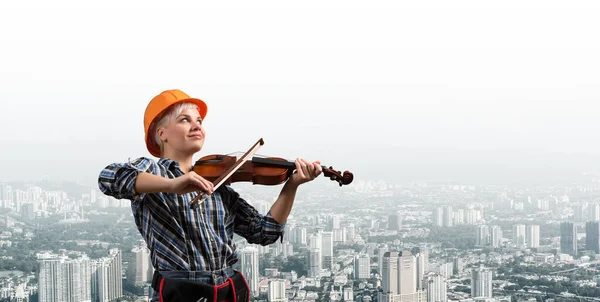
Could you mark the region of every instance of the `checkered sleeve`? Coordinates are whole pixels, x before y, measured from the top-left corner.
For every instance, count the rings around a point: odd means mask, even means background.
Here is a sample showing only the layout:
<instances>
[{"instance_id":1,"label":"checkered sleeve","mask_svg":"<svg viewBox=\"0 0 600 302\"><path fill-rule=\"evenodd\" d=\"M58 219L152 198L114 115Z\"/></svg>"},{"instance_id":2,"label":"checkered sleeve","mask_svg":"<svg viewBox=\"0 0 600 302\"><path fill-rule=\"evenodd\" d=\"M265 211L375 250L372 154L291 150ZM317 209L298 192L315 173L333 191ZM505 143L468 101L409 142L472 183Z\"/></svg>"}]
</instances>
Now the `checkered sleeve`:
<instances>
[{"instance_id":1,"label":"checkered sleeve","mask_svg":"<svg viewBox=\"0 0 600 302\"><path fill-rule=\"evenodd\" d=\"M259 244L264 246L276 242L280 237L282 242L285 226L285 224L280 224L271 216L270 212L264 215L260 214L256 209L245 200L239 196L239 194L231 189L227 189L230 193L229 199L232 204L232 215L235 215L234 224L234 232L245 238L250 244Z\"/></svg>"},{"instance_id":2,"label":"checkered sleeve","mask_svg":"<svg viewBox=\"0 0 600 302\"><path fill-rule=\"evenodd\" d=\"M99 189L106 195L111 196L117 199L128 199L132 201L141 201L144 197L145 194L138 194L135 190L135 184L137 176L140 172L146 172L156 174L159 170L156 162L151 159L143 157L141 157L126 163L113 163L106 166L99 174L98 183Z\"/></svg>"}]
</instances>

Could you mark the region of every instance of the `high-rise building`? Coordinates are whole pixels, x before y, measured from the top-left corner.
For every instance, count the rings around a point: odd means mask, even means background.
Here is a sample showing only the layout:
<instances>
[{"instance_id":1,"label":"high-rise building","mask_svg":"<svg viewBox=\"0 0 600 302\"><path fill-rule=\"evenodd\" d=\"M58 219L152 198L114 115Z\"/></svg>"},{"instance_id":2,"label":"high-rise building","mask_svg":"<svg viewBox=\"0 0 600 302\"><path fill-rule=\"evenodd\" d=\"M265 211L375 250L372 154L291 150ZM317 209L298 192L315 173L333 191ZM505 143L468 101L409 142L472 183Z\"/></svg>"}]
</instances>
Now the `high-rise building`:
<instances>
[{"instance_id":1,"label":"high-rise building","mask_svg":"<svg viewBox=\"0 0 600 302\"><path fill-rule=\"evenodd\" d=\"M399 255L398 264L398 293L403 294L408 294L415 293L417 288L416 279L417 274L416 267L416 257L409 251L405 250Z\"/></svg>"},{"instance_id":2,"label":"high-rise building","mask_svg":"<svg viewBox=\"0 0 600 302\"><path fill-rule=\"evenodd\" d=\"M399 292L398 271L398 261L399 253L396 251L391 251L389 252L385 252L383 257L382 276L382 289L384 293L388 293L395 294Z\"/></svg>"},{"instance_id":3,"label":"high-rise building","mask_svg":"<svg viewBox=\"0 0 600 302\"><path fill-rule=\"evenodd\" d=\"M92 260L91 263L91 288L92 300L97 301L109 301L117 299L123 296L122 275L122 258L120 250L116 249L109 249L109 255L100 259Z\"/></svg>"},{"instance_id":4,"label":"high-rise building","mask_svg":"<svg viewBox=\"0 0 600 302\"><path fill-rule=\"evenodd\" d=\"M273 279L275 280L270 280L268 286L268 301L271 302L287 302L288 300L286 297L286 287L285 280L277 279Z\"/></svg>"},{"instance_id":5,"label":"high-rise building","mask_svg":"<svg viewBox=\"0 0 600 302\"><path fill-rule=\"evenodd\" d=\"M463 259L459 257L455 257L452 259L453 267L453 275L459 275L461 272L462 274L464 264L463 263Z\"/></svg>"},{"instance_id":6,"label":"high-rise building","mask_svg":"<svg viewBox=\"0 0 600 302\"><path fill-rule=\"evenodd\" d=\"M535 248L539 247L539 240L540 242L539 233L539 225L528 225L526 229L526 241L527 247L531 248Z\"/></svg>"},{"instance_id":7,"label":"high-rise building","mask_svg":"<svg viewBox=\"0 0 600 302\"><path fill-rule=\"evenodd\" d=\"M479 211L478 211L474 209L468 209L466 212L466 216L465 223L470 225L478 223L480 215Z\"/></svg>"},{"instance_id":8,"label":"high-rise building","mask_svg":"<svg viewBox=\"0 0 600 302\"><path fill-rule=\"evenodd\" d=\"M593 203L588 206L588 221L600 221L600 205L597 203Z\"/></svg>"},{"instance_id":9,"label":"high-rise building","mask_svg":"<svg viewBox=\"0 0 600 302\"><path fill-rule=\"evenodd\" d=\"M451 278L454 271L454 262L453 260L449 260L447 259L444 263L440 263L439 268L439 274L443 276L446 280Z\"/></svg>"},{"instance_id":10,"label":"high-rise building","mask_svg":"<svg viewBox=\"0 0 600 302\"><path fill-rule=\"evenodd\" d=\"M575 221L576 221L580 222L585 221L585 215L587 208L587 203L582 203L577 205L573 208L574 216Z\"/></svg>"},{"instance_id":11,"label":"high-rise building","mask_svg":"<svg viewBox=\"0 0 600 302\"><path fill-rule=\"evenodd\" d=\"M134 286L140 287L152 282L152 280L154 269L151 262L150 255L150 250L144 245L136 247L135 246L132 250L133 255L127 269L126 275L128 283Z\"/></svg>"},{"instance_id":12,"label":"high-rise building","mask_svg":"<svg viewBox=\"0 0 600 302\"><path fill-rule=\"evenodd\" d=\"M526 226L522 224L518 224L513 226L513 244L518 248L525 248L526 246Z\"/></svg>"},{"instance_id":13,"label":"high-rise building","mask_svg":"<svg viewBox=\"0 0 600 302\"><path fill-rule=\"evenodd\" d=\"M87 256L83 256L77 259L71 259L67 260L63 263L63 267L66 293L68 298L64 301L70 302L83 301L91 301L91 269L90 260Z\"/></svg>"},{"instance_id":14,"label":"high-rise building","mask_svg":"<svg viewBox=\"0 0 600 302\"><path fill-rule=\"evenodd\" d=\"M427 302L448 302L447 295L447 284L446 279L442 276L438 274L434 274L426 277L424 281L427 295Z\"/></svg>"},{"instance_id":15,"label":"high-rise building","mask_svg":"<svg viewBox=\"0 0 600 302\"><path fill-rule=\"evenodd\" d=\"M460 225L465 224L465 211L462 209L458 209L458 210L454 212L453 221L453 225Z\"/></svg>"},{"instance_id":16,"label":"high-rise building","mask_svg":"<svg viewBox=\"0 0 600 302\"><path fill-rule=\"evenodd\" d=\"M364 254L359 254L354 257L354 278L357 279L366 279L370 278L370 258L368 255Z\"/></svg>"},{"instance_id":17,"label":"high-rise building","mask_svg":"<svg viewBox=\"0 0 600 302\"><path fill-rule=\"evenodd\" d=\"M416 277L417 289L422 290L420 289L424 289L423 278L425 271L425 266L424 261L425 263L425 258L423 254L417 253L416 256Z\"/></svg>"},{"instance_id":18,"label":"high-rise building","mask_svg":"<svg viewBox=\"0 0 600 302\"><path fill-rule=\"evenodd\" d=\"M296 234L296 241L295 243L304 245L307 244L307 237L306 228L302 227L300 227L296 229L297 236Z\"/></svg>"},{"instance_id":19,"label":"high-rise building","mask_svg":"<svg viewBox=\"0 0 600 302\"><path fill-rule=\"evenodd\" d=\"M482 266L473 268L472 272L471 285L471 298L492 298L492 271Z\"/></svg>"},{"instance_id":20,"label":"high-rise building","mask_svg":"<svg viewBox=\"0 0 600 302\"><path fill-rule=\"evenodd\" d=\"M492 226L490 231L491 235L491 246L495 248L497 248L501 246L502 245L502 241L503 235L500 226Z\"/></svg>"},{"instance_id":21,"label":"high-rise building","mask_svg":"<svg viewBox=\"0 0 600 302\"><path fill-rule=\"evenodd\" d=\"M384 255L387 251L388 253L388 245L386 244L384 244L380 246L378 250L378 272L381 276L383 273L383 261Z\"/></svg>"},{"instance_id":22,"label":"high-rise building","mask_svg":"<svg viewBox=\"0 0 600 302\"><path fill-rule=\"evenodd\" d=\"M253 246L245 246L241 251L241 272L245 277L249 286L252 297L257 297L259 294L259 253L257 248Z\"/></svg>"},{"instance_id":23,"label":"high-rise building","mask_svg":"<svg viewBox=\"0 0 600 302\"><path fill-rule=\"evenodd\" d=\"M389 215L388 218L388 230L390 230L399 231L401 228L401 217L399 213L394 213L396 214Z\"/></svg>"},{"instance_id":24,"label":"high-rise building","mask_svg":"<svg viewBox=\"0 0 600 302\"><path fill-rule=\"evenodd\" d=\"M42 257L38 256L39 274L38 278L39 288L39 301L44 302L66 301L66 291L64 281L64 273L62 269L62 263L64 260L60 258Z\"/></svg>"},{"instance_id":25,"label":"high-rise building","mask_svg":"<svg viewBox=\"0 0 600 302\"><path fill-rule=\"evenodd\" d=\"M317 233L311 235L309 239L309 273L311 277L315 277L319 275L321 271L322 267L322 242L321 233Z\"/></svg>"},{"instance_id":26,"label":"high-rise building","mask_svg":"<svg viewBox=\"0 0 600 302\"><path fill-rule=\"evenodd\" d=\"M488 226L486 225L480 225L477 229L476 245L479 246L488 246L490 243L490 231Z\"/></svg>"},{"instance_id":27,"label":"high-rise building","mask_svg":"<svg viewBox=\"0 0 600 302\"><path fill-rule=\"evenodd\" d=\"M332 270L333 268L333 232L322 232L321 235L321 251L322 263L321 267L324 269Z\"/></svg>"},{"instance_id":28,"label":"high-rise building","mask_svg":"<svg viewBox=\"0 0 600 302\"><path fill-rule=\"evenodd\" d=\"M443 226L443 209L442 207L438 207L434 209L432 217L433 223L435 225L440 227Z\"/></svg>"},{"instance_id":29,"label":"high-rise building","mask_svg":"<svg viewBox=\"0 0 600 302\"><path fill-rule=\"evenodd\" d=\"M600 253L600 221L588 221L586 224L586 250L593 250L596 254Z\"/></svg>"},{"instance_id":30,"label":"high-rise building","mask_svg":"<svg viewBox=\"0 0 600 302\"><path fill-rule=\"evenodd\" d=\"M378 300L382 302L402 301L421 302L426 302L426 296L423 290L417 289L417 269L416 258L409 250L404 250L400 252L395 251L391 252L386 252L384 255L382 281L382 292L379 293Z\"/></svg>"},{"instance_id":31,"label":"high-rise building","mask_svg":"<svg viewBox=\"0 0 600 302\"><path fill-rule=\"evenodd\" d=\"M64 301L68 302L81 301L91 301L91 280L90 261L87 256L82 256L76 259L69 259L68 257L49 254L38 254L39 274L39 301Z\"/></svg>"},{"instance_id":32,"label":"high-rise building","mask_svg":"<svg viewBox=\"0 0 600 302\"><path fill-rule=\"evenodd\" d=\"M571 222L561 222L560 227L561 232L560 243L561 247L560 248L561 253L568 254L573 256L577 256L577 226Z\"/></svg>"},{"instance_id":33,"label":"high-rise building","mask_svg":"<svg viewBox=\"0 0 600 302\"><path fill-rule=\"evenodd\" d=\"M445 206L443 212L443 227L449 227L453 226L453 210L452 206Z\"/></svg>"},{"instance_id":34,"label":"high-rise building","mask_svg":"<svg viewBox=\"0 0 600 302\"><path fill-rule=\"evenodd\" d=\"M337 215L330 215L332 216L328 216L327 225L325 230L330 232L334 230L335 229L339 229L340 227L340 217Z\"/></svg>"}]
</instances>

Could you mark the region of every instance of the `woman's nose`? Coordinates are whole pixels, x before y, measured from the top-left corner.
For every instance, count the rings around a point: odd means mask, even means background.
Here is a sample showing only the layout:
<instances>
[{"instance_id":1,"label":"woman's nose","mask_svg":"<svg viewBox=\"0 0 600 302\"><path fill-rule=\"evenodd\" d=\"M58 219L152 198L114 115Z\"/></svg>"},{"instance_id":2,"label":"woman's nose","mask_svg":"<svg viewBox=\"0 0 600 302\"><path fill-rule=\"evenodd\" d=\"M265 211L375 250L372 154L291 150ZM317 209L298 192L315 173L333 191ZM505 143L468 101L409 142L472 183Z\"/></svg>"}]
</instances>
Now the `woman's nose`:
<instances>
[{"instance_id":1,"label":"woman's nose","mask_svg":"<svg viewBox=\"0 0 600 302\"><path fill-rule=\"evenodd\" d=\"M201 129L201 125L197 123L193 123L191 129L189 130L194 131L196 131Z\"/></svg>"}]
</instances>

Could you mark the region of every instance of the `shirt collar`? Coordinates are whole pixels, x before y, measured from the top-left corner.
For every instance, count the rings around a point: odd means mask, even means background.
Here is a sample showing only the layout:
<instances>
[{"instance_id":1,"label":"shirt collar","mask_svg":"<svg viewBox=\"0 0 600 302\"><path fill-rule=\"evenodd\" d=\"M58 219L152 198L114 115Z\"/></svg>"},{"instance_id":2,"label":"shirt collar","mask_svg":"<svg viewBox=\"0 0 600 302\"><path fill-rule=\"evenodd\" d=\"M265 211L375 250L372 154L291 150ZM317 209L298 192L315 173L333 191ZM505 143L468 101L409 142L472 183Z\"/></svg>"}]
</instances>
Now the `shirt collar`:
<instances>
[{"instance_id":1,"label":"shirt collar","mask_svg":"<svg viewBox=\"0 0 600 302\"><path fill-rule=\"evenodd\" d=\"M168 170L177 169L181 170L184 174L193 170L193 167L188 167L190 168L186 171L182 170L177 161L171 159L165 158L160 158L158 161L159 164L167 168Z\"/></svg>"}]
</instances>

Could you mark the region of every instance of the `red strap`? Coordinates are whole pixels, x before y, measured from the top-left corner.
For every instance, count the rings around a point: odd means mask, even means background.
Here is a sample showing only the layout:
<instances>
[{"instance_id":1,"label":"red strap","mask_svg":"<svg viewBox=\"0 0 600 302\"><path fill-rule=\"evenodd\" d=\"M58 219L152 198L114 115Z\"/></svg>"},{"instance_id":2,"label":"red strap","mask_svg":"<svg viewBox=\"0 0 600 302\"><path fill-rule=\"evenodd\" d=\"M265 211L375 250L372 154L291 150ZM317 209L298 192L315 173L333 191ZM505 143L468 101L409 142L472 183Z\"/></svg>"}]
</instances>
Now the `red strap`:
<instances>
[{"instance_id":1,"label":"red strap","mask_svg":"<svg viewBox=\"0 0 600 302\"><path fill-rule=\"evenodd\" d=\"M233 294L233 302L237 302L237 296L234 283L232 278L230 277L228 278L229 282L230 280L231 290Z\"/></svg>"},{"instance_id":2,"label":"red strap","mask_svg":"<svg viewBox=\"0 0 600 302\"><path fill-rule=\"evenodd\" d=\"M159 288L159 294L160 302L164 302L162 293L163 293L164 279L161 279L160 285Z\"/></svg>"}]
</instances>

